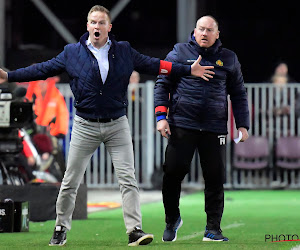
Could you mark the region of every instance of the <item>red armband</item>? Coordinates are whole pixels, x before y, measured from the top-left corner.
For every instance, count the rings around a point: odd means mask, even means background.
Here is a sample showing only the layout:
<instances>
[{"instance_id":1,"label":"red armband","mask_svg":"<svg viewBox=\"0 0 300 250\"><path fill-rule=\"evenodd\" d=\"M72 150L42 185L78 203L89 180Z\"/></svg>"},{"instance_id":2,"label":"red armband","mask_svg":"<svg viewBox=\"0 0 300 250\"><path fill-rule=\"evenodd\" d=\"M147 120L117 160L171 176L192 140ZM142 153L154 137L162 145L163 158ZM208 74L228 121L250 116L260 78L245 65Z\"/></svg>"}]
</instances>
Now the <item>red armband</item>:
<instances>
[{"instance_id":1,"label":"red armband","mask_svg":"<svg viewBox=\"0 0 300 250\"><path fill-rule=\"evenodd\" d=\"M172 67L172 63L167 61L160 60L160 63L159 74L168 75L171 73Z\"/></svg>"},{"instance_id":2,"label":"red armband","mask_svg":"<svg viewBox=\"0 0 300 250\"><path fill-rule=\"evenodd\" d=\"M157 112L162 113L167 113L167 107L163 106L157 106L155 109L155 113L159 113Z\"/></svg>"}]
</instances>

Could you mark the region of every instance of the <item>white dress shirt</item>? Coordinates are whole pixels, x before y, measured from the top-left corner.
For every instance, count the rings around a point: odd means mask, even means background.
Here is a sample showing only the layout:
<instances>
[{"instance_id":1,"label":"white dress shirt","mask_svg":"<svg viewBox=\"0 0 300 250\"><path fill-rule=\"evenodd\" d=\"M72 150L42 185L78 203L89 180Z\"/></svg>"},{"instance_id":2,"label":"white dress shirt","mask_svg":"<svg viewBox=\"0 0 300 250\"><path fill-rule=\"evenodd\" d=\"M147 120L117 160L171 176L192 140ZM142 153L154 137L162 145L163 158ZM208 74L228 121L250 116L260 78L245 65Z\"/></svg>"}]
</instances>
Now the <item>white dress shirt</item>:
<instances>
[{"instance_id":1,"label":"white dress shirt","mask_svg":"<svg viewBox=\"0 0 300 250\"><path fill-rule=\"evenodd\" d=\"M108 39L106 43L100 48L98 49L93 46L90 40L90 38L87 39L86 44L89 50L93 53L97 60L103 84L104 84L107 78L108 73L109 69L108 52L110 48L111 44L111 40Z\"/></svg>"}]
</instances>

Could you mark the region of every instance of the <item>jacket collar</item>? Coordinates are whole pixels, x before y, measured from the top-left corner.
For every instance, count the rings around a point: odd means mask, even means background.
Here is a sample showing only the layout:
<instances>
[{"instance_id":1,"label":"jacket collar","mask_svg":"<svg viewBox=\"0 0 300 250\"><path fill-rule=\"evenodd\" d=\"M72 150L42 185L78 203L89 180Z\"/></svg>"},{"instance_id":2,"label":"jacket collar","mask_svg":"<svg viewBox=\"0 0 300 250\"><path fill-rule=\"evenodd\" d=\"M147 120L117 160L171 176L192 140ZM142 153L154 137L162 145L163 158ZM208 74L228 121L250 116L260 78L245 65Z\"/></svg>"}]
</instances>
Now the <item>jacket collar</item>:
<instances>
[{"instance_id":1,"label":"jacket collar","mask_svg":"<svg viewBox=\"0 0 300 250\"><path fill-rule=\"evenodd\" d=\"M221 48L222 47L222 43L221 43L220 39L217 39L214 44L210 47L208 48L200 47L200 46L195 39L195 38L192 32L189 42L192 46L193 45L199 54L206 54L206 55L210 54L214 54L218 52Z\"/></svg>"}]
</instances>

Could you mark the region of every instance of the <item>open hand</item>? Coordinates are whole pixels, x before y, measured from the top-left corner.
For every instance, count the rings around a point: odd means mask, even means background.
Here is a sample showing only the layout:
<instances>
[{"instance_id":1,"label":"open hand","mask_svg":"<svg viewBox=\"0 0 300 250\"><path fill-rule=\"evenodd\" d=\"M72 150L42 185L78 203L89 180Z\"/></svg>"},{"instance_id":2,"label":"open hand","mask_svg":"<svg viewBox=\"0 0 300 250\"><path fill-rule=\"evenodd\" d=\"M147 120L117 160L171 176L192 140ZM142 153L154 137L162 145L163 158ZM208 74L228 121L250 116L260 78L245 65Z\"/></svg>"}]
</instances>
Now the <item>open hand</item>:
<instances>
[{"instance_id":1,"label":"open hand","mask_svg":"<svg viewBox=\"0 0 300 250\"><path fill-rule=\"evenodd\" d=\"M191 75L195 76L200 77L205 80L208 81L210 80L207 78L213 78L214 72L208 69L212 69L215 67L213 66L202 66L201 67L200 62L202 58L200 54L198 58L192 65L191 68Z\"/></svg>"},{"instance_id":2,"label":"open hand","mask_svg":"<svg viewBox=\"0 0 300 250\"><path fill-rule=\"evenodd\" d=\"M0 68L0 84L1 84L7 81L8 80L8 76L7 72Z\"/></svg>"}]
</instances>

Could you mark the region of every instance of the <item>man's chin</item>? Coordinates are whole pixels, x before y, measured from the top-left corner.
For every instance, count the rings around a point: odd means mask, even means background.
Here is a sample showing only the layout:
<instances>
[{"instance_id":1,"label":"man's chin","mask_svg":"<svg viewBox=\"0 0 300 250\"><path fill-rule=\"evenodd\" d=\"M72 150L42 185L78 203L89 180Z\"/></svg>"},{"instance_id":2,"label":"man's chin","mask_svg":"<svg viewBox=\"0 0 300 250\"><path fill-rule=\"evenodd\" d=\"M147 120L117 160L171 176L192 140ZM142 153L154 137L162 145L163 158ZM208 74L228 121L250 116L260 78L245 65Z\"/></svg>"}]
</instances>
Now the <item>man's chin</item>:
<instances>
[{"instance_id":1,"label":"man's chin","mask_svg":"<svg viewBox=\"0 0 300 250\"><path fill-rule=\"evenodd\" d=\"M209 47L208 43L200 43L200 47L204 48L208 48Z\"/></svg>"}]
</instances>

